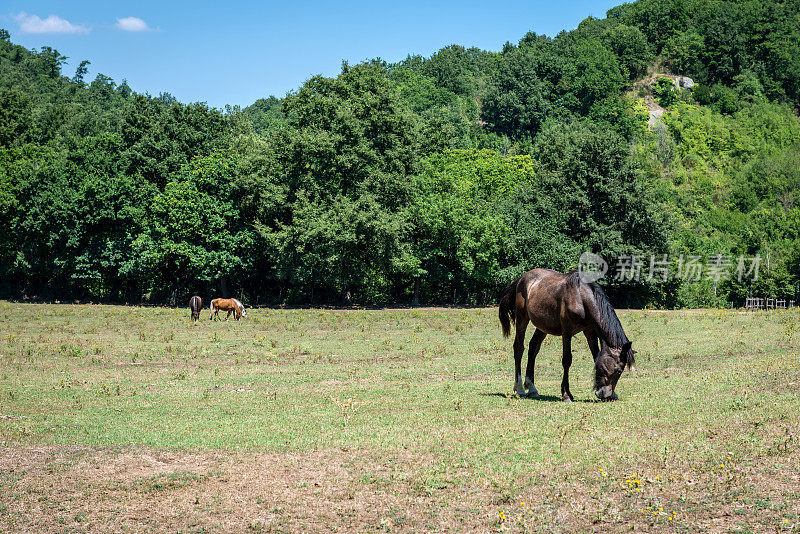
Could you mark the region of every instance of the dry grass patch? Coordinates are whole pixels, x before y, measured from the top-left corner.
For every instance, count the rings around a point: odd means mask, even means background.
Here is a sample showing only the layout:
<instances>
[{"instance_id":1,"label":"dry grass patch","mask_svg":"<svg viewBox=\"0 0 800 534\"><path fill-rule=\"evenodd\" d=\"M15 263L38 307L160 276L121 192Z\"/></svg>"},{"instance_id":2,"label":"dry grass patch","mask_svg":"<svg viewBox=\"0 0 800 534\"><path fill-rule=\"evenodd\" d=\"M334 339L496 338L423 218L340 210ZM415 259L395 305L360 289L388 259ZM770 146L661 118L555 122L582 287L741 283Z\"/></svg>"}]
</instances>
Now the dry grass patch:
<instances>
[{"instance_id":1,"label":"dry grass patch","mask_svg":"<svg viewBox=\"0 0 800 534\"><path fill-rule=\"evenodd\" d=\"M577 472L569 464L555 470L535 470L516 480L493 476L481 480L466 466L437 467L435 457L421 458L407 452L336 450L277 453L188 452L141 449L10 447L0 450L0 476L2 480L0 527L9 532L50 531L283 531L287 532L392 531L623 531L790 531L797 528L798 453L744 462L731 459L718 466L671 464L628 470L605 469Z\"/></svg>"}]
</instances>

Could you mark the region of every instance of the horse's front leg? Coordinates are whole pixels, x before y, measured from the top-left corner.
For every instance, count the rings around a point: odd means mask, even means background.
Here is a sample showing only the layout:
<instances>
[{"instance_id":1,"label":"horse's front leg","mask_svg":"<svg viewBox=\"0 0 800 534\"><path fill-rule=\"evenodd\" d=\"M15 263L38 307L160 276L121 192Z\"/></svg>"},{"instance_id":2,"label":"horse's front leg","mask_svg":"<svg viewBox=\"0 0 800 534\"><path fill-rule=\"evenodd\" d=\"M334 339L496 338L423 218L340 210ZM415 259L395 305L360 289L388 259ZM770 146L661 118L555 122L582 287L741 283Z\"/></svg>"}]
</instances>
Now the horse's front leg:
<instances>
[{"instance_id":1,"label":"horse's front leg","mask_svg":"<svg viewBox=\"0 0 800 534\"><path fill-rule=\"evenodd\" d=\"M589 331L585 331L584 334L587 340L588 345L591 353L595 362L599 355L600 350L598 342L598 337L596 333Z\"/></svg>"},{"instance_id":2,"label":"horse's front leg","mask_svg":"<svg viewBox=\"0 0 800 534\"><path fill-rule=\"evenodd\" d=\"M563 375L561 387L562 397L562 401L569 402L575 401L571 393L569 387L569 371L572 361L571 342L571 338L568 334L564 333L562 340L563 340L563 348L562 359Z\"/></svg>"},{"instance_id":3,"label":"horse's front leg","mask_svg":"<svg viewBox=\"0 0 800 534\"><path fill-rule=\"evenodd\" d=\"M527 318L519 318L518 316L516 323L516 333L513 347L514 351L515 369L515 390L518 396L522 397L526 397L525 386L521 371L521 360L524 349L524 339L528 321Z\"/></svg>"},{"instance_id":4,"label":"horse's front leg","mask_svg":"<svg viewBox=\"0 0 800 534\"><path fill-rule=\"evenodd\" d=\"M527 365L526 376L524 386L528 391L527 396L535 398L539 396L538 391L534 384L534 373L536 357L540 349L542 343L547 334L537 328L534 333L529 345L528 360Z\"/></svg>"}]
</instances>

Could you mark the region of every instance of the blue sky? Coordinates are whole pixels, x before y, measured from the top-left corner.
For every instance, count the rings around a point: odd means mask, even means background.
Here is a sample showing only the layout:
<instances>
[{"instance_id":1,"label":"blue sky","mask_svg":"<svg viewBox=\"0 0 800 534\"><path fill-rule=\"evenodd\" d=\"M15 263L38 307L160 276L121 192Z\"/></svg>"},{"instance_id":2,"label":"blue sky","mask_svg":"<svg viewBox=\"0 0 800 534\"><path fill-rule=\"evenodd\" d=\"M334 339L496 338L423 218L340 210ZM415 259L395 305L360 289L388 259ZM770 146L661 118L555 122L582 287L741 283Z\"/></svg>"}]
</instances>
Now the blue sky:
<instances>
[{"instance_id":1,"label":"blue sky","mask_svg":"<svg viewBox=\"0 0 800 534\"><path fill-rule=\"evenodd\" d=\"M516 42L528 31L552 35L572 29L587 16L604 17L607 10L623 1L580 0L567 2L511 0L494 4L484 1L401 1L388 3L360 0L333 2L254 2L160 1L144 0L139 2L4 0L0 9L0 26L9 30L13 42L31 49L49 45L70 58L64 72L71 76L81 60L91 60L87 81L102 73L119 82L124 78L135 91L153 93L168 92L183 102L203 101L216 108L228 104L246 106L260 98L272 95L281 97L313 75L335 76L344 60L354 63L377 56L393 63L415 53L426 57L451 43L498 51L506 41Z\"/></svg>"}]
</instances>

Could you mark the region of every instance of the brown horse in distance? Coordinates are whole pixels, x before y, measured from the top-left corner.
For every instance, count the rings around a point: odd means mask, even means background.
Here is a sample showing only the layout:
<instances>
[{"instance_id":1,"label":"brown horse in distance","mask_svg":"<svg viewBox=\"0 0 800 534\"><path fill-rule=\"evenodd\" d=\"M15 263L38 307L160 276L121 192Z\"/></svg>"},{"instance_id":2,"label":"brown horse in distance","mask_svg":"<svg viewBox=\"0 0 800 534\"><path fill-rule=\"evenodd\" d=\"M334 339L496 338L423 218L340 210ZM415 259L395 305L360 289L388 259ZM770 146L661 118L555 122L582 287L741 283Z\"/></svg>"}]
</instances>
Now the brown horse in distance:
<instances>
[{"instance_id":1,"label":"brown horse in distance","mask_svg":"<svg viewBox=\"0 0 800 534\"><path fill-rule=\"evenodd\" d=\"M198 296L192 296L189 302L190 312L191 310L191 317L195 323L199 318L202 307L202 298Z\"/></svg>"},{"instance_id":2,"label":"brown horse in distance","mask_svg":"<svg viewBox=\"0 0 800 534\"><path fill-rule=\"evenodd\" d=\"M211 312L210 319L218 318L219 310L228 312L226 318L227 321L233 312L235 320L239 320L242 317L246 317L247 313L242 303L236 299L228 299L219 298L212 300L210 308Z\"/></svg>"},{"instance_id":3,"label":"brown horse in distance","mask_svg":"<svg viewBox=\"0 0 800 534\"><path fill-rule=\"evenodd\" d=\"M516 334L514 343L515 375L515 390L519 396L538 397L538 392L534 384L534 368L536 356L546 335L561 336L563 346L562 357L563 375L561 389L563 402L574 400L569 387L569 369L572 363L571 338L580 331L584 333L595 362L595 376L594 383L595 395L602 400L615 400L617 396L614 390L625 367L633 367L635 354L614 310L599 285L582 280L578 272L564 274L548 269L534 269L524 274L507 287L500 301L499 316L504 336L509 337L511 322L516 324ZM530 322L536 329L530 342L526 375L524 382L521 373L521 364L526 328Z\"/></svg>"}]
</instances>

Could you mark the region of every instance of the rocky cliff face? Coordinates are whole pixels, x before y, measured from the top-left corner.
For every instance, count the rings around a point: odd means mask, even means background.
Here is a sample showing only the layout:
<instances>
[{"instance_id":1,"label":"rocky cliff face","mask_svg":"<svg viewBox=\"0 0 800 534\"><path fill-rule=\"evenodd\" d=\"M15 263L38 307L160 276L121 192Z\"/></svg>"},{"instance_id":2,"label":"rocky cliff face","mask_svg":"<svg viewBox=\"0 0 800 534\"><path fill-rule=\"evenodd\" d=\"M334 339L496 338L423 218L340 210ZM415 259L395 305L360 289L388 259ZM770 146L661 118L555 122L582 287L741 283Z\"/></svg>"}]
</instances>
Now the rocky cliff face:
<instances>
[{"instance_id":1,"label":"rocky cliff face","mask_svg":"<svg viewBox=\"0 0 800 534\"><path fill-rule=\"evenodd\" d=\"M645 103L649 112L648 127L652 128L657 124L661 117L667 110L657 103L652 94L652 87L657 84L659 80L664 78L671 79L676 89L681 90L685 90L693 88L695 84L692 78L686 76L655 73L639 81L634 84L634 89L638 90L640 94L644 93Z\"/></svg>"}]
</instances>

